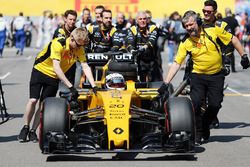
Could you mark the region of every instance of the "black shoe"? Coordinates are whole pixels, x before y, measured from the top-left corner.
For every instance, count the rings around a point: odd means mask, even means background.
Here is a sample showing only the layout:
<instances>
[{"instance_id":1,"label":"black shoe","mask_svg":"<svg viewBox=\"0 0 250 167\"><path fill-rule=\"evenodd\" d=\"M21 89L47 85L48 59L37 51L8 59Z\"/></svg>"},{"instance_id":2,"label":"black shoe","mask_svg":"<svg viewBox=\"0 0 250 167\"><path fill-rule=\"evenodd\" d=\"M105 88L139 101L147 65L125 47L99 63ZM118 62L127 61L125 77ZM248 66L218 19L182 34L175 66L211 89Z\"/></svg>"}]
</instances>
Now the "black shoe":
<instances>
[{"instance_id":1,"label":"black shoe","mask_svg":"<svg viewBox=\"0 0 250 167\"><path fill-rule=\"evenodd\" d=\"M29 141L33 141L31 142L36 143L38 140L36 133L37 132L33 129L31 129L28 135L29 139Z\"/></svg>"},{"instance_id":2,"label":"black shoe","mask_svg":"<svg viewBox=\"0 0 250 167\"><path fill-rule=\"evenodd\" d=\"M210 129L208 128L207 130L206 128L203 132L202 139L203 137L204 141L208 141L210 137Z\"/></svg>"},{"instance_id":3,"label":"black shoe","mask_svg":"<svg viewBox=\"0 0 250 167\"><path fill-rule=\"evenodd\" d=\"M212 124L212 128L219 128L219 121L217 116L213 121Z\"/></svg>"},{"instance_id":4,"label":"black shoe","mask_svg":"<svg viewBox=\"0 0 250 167\"><path fill-rule=\"evenodd\" d=\"M197 145L201 145L202 143L202 133L200 132L196 132L195 143Z\"/></svg>"},{"instance_id":5,"label":"black shoe","mask_svg":"<svg viewBox=\"0 0 250 167\"><path fill-rule=\"evenodd\" d=\"M24 125L20 132L19 136L17 138L19 142L26 142L27 141L27 137L29 133L29 126L28 125Z\"/></svg>"}]
</instances>

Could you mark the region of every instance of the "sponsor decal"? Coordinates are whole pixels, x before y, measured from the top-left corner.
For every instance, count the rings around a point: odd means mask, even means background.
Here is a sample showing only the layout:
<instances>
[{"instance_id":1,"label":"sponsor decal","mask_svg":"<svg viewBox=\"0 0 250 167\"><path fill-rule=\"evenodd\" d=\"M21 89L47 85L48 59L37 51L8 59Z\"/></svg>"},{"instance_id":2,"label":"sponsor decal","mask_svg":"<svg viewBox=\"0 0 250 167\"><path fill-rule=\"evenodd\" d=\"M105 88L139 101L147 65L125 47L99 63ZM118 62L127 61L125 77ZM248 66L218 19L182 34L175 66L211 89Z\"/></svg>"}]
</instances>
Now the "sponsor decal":
<instances>
[{"instance_id":1,"label":"sponsor decal","mask_svg":"<svg viewBox=\"0 0 250 167\"><path fill-rule=\"evenodd\" d=\"M119 135L123 133L124 131L122 128L118 127L113 130L114 133Z\"/></svg>"}]
</instances>

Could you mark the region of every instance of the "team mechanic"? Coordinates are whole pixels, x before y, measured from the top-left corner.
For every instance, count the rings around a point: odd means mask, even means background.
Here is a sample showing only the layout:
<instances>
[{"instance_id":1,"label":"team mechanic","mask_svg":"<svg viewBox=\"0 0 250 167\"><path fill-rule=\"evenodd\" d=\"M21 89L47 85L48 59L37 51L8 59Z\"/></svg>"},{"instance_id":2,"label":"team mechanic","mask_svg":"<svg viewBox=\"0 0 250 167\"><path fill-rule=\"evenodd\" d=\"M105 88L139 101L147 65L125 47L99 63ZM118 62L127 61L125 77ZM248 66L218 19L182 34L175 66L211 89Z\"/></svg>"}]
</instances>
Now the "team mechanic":
<instances>
[{"instance_id":1,"label":"team mechanic","mask_svg":"<svg viewBox=\"0 0 250 167\"><path fill-rule=\"evenodd\" d=\"M104 9L105 11L105 9L103 5L97 5L94 10L95 16L95 21L90 24L91 25L95 26L93 27L97 26L97 27L102 23L102 19L101 14L103 11Z\"/></svg>"},{"instance_id":2,"label":"team mechanic","mask_svg":"<svg viewBox=\"0 0 250 167\"><path fill-rule=\"evenodd\" d=\"M53 39L60 37L64 37L67 38L69 37L71 32L76 28L75 23L76 25L77 13L75 10L66 10L64 14L64 25L62 27L58 27L55 31L53 37ZM76 66L76 62L67 72L66 74L65 74L69 81L74 85L75 80Z\"/></svg>"},{"instance_id":3,"label":"team mechanic","mask_svg":"<svg viewBox=\"0 0 250 167\"><path fill-rule=\"evenodd\" d=\"M26 111L24 115L25 124L22 129L17 139L21 142L27 141L27 136L29 136L29 140L35 142L37 141L36 129L37 129L39 122L39 112L35 116L33 125L31 130L29 132L29 125L34 114L36 103L40 100L38 111L41 111L42 111L43 105L42 101L47 97L55 97L58 89L58 84L60 80L69 88L72 94L72 98L75 99L79 96L77 91L66 77L65 74L71 67L77 61L81 62L82 69L89 81L95 93L96 87L91 70L88 65L86 61L85 52L83 47L89 42L88 34L86 29L81 28L77 28L71 32L71 36L67 38L63 37L56 38L51 41L38 55L35 60L31 76L30 83L30 98L26 106Z\"/></svg>"},{"instance_id":4,"label":"team mechanic","mask_svg":"<svg viewBox=\"0 0 250 167\"><path fill-rule=\"evenodd\" d=\"M219 25L219 26L224 28L227 31L231 33L230 31L231 31L227 23L221 20L219 20L216 18L217 8L217 2L213 0L207 0L205 1L204 2L204 6L202 10L204 17L202 21L202 26L207 28L212 27ZM223 42L221 42L219 38L216 39L220 47L222 53L223 67L223 71L225 75L226 76L230 74L230 63L231 65L230 57L232 56L230 56L233 52L234 48L231 41L229 45L224 45ZM192 66L193 64L190 58L189 58L186 64L185 72L184 76L184 80L187 79L192 70ZM216 117L212 124L214 128L218 128L219 126L219 121L218 117ZM234 39L237 40L237 38Z\"/></svg>"},{"instance_id":5,"label":"team mechanic","mask_svg":"<svg viewBox=\"0 0 250 167\"><path fill-rule=\"evenodd\" d=\"M118 51L121 46L122 45L118 35L117 30L112 24L112 14L111 10L103 10L101 14L102 19L102 23L99 24L99 26L91 25L90 25L88 29L89 33L89 37L91 41L89 48L90 50L88 51L96 53L101 53L111 51Z\"/></svg>"},{"instance_id":6,"label":"team mechanic","mask_svg":"<svg viewBox=\"0 0 250 167\"><path fill-rule=\"evenodd\" d=\"M204 2L204 6L202 10L204 15L204 19L203 26L206 27L216 26L216 24L221 24L221 27L224 27L225 30L231 33L235 36L236 36L240 33L239 26L237 21L233 16L224 18L222 20L218 20L215 15L217 12L217 2L213 0L207 0ZM221 49L224 61L225 66L224 69L226 75L228 75L230 72L230 65L231 63L232 71L232 72L236 72L235 69L235 61L234 50L235 46L231 42L226 46L219 40L218 39L218 44L219 44ZM238 40L238 38L235 38L235 40Z\"/></svg>"},{"instance_id":7,"label":"team mechanic","mask_svg":"<svg viewBox=\"0 0 250 167\"><path fill-rule=\"evenodd\" d=\"M202 10L202 11L204 15L203 22L203 26L209 28L209 27L213 27L219 25L219 26L224 28L227 31L231 33L235 36L237 36L234 34L238 34L239 30L238 24L236 20L232 17L219 20L216 18L217 8L217 2L213 0L207 0L205 1L204 2L204 6ZM217 39L217 41L220 46L221 52L222 52L223 64L223 69L224 73L226 76L230 74L230 65L231 63L232 72L235 72L235 68L234 43L235 43L239 43L237 42L232 43L231 41L228 45L224 45L223 42L222 43L218 37ZM216 117L212 124L214 126L212 127L218 128L219 126L219 121L218 117ZM238 40L238 38L234 38L234 40Z\"/></svg>"},{"instance_id":8,"label":"team mechanic","mask_svg":"<svg viewBox=\"0 0 250 167\"><path fill-rule=\"evenodd\" d=\"M241 64L244 68L248 68L250 65L249 61L240 43L235 38L232 34L225 31L223 27L216 26L207 28L202 26L201 20L194 11L187 11L184 15L182 21L183 27L187 30L188 34L182 41L179 46L177 54L175 60L174 64L170 68L164 83L162 85L158 90L160 94L164 94L167 89L169 84L173 78L180 68L182 63L186 59L187 54L191 55L191 58L193 62L193 69L190 75L190 96L192 100L194 106L196 119L196 142L201 144L202 140L208 140L210 136L210 131L209 127L211 123L214 119L221 108L221 104L223 100L223 89L225 76L222 72L222 58L220 49L215 39L218 38L226 45L232 41L236 49L239 53L241 57L246 57L241 59ZM202 100L207 94L208 100L208 107L205 114L201 115L201 110Z\"/></svg>"},{"instance_id":9,"label":"team mechanic","mask_svg":"<svg viewBox=\"0 0 250 167\"><path fill-rule=\"evenodd\" d=\"M162 80L162 77L158 67L155 49L156 45L157 35L157 30L158 32L156 25L150 24L152 25L148 25L147 22L146 12L145 11L141 11L137 13L137 15L136 20L137 24L133 26L128 30L127 41L127 50L132 53L136 50L140 51L142 56L138 57L139 71L140 80L143 81L158 81Z\"/></svg>"},{"instance_id":10,"label":"team mechanic","mask_svg":"<svg viewBox=\"0 0 250 167\"><path fill-rule=\"evenodd\" d=\"M115 29L116 27L119 36L120 42L121 40L122 45L121 49L125 52L126 52L126 41L128 28L131 27L130 23L128 23L128 22L125 18L125 17L124 13L120 12L118 12L116 18Z\"/></svg>"}]
</instances>

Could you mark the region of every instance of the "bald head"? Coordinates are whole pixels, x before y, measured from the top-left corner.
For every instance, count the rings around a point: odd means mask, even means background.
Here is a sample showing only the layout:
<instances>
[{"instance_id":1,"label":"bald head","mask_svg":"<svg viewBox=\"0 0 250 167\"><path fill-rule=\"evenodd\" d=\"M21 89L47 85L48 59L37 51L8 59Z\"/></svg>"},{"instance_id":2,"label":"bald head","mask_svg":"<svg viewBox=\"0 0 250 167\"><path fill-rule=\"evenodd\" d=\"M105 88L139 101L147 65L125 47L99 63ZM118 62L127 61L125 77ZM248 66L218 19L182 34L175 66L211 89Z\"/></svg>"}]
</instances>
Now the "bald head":
<instances>
[{"instance_id":1,"label":"bald head","mask_svg":"<svg viewBox=\"0 0 250 167\"><path fill-rule=\"evenodd\" d=\"M118 24L123 24L123 23L125 19L125 15L123 13L119 12L118 14L117 12L116 20Z\"/></svg>"}]
</instances>

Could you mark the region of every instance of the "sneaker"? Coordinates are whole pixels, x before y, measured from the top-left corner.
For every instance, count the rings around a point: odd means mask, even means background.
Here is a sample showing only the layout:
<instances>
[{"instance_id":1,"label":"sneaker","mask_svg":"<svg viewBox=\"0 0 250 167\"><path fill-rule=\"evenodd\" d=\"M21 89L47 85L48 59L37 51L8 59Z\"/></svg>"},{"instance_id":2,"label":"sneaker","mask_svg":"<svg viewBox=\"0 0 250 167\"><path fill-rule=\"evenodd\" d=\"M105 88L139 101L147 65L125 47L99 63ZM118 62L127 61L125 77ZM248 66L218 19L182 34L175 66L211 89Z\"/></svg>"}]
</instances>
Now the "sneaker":
<instances>
[{"instance_id":1,"label":"sneaker","mask_svg":"<svg viewBox=\"0 0 250 167\"><path fill-rule=\"evenodd\" d=\"M210 137L210 129L208 128L206 129L204 129L202 136L202 138L206 141L208 141Z\"/></svg>"},{"instance_id":2,"label":"sneaker","mask_svg":"<svg viewBox=\"0 0 250 167\"><path fill-rule=\"evenodd\" d=\"M29 133L29 126L28 125L24 125L20 132L19 136L17 138L19 142L26 142L27 141L27 137Z\"/></svg>"},{"instance_id":3,"label":"sneaker","mask_svg":"<svg viewBox=\"0 0 250 167\"><path fill-rule=\"evenodd\" d=\"M38 140L36 132L34 129L31 129L28 135L29 139L29 141L33 141L31 142L36 143Z\"/></svg>"}]
</instances>

